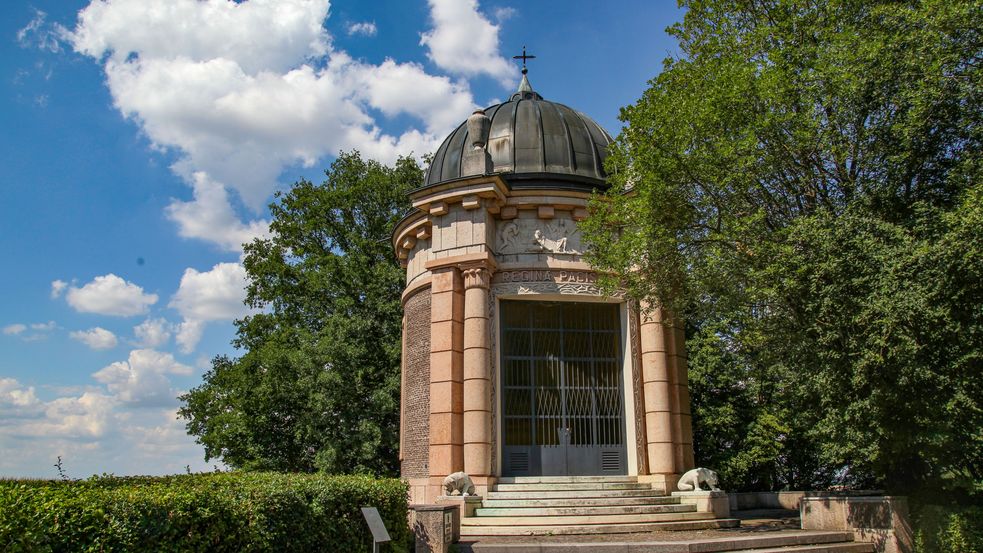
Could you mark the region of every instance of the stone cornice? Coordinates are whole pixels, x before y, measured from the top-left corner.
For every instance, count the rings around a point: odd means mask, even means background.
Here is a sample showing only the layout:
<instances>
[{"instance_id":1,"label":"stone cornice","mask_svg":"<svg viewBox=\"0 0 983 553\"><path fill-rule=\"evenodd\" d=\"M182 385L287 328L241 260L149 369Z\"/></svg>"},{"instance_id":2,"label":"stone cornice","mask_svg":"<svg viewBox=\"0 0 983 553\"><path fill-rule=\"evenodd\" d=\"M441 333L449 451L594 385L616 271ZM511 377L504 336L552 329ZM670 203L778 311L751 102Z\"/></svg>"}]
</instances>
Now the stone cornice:
<instances>
[{"instance_id":1,"label":"stone cornice","mask_svg":"<svg viewBox=\"0 0 983 553\"><path fill-rule=\"evenodd\" d=\"M490 252L479 252L481 253L466 254L462 255L439 258L428 261L424 264L425 269L432 271L436 269L451 267L456 267L462 270L479 267L483 267L489 270L494 270L496 266L495 260Z\"/></svg>"},{"instance_id":2,"label":"stone cornice","mask_svg":"<svg viewBox=\"0 0 983 553\"><path fill-rule=\"evenodd\" d=\"M464 201L466 196L475 196L492 200L496 204L505 202L509 194L507 184L497 175L482 175L440 183L427 187L422 187L411 192L410 197L413 207L425 213L431 213L436 205L439 209L439 204L450 204Z\"/></svg>"}]
</instances>

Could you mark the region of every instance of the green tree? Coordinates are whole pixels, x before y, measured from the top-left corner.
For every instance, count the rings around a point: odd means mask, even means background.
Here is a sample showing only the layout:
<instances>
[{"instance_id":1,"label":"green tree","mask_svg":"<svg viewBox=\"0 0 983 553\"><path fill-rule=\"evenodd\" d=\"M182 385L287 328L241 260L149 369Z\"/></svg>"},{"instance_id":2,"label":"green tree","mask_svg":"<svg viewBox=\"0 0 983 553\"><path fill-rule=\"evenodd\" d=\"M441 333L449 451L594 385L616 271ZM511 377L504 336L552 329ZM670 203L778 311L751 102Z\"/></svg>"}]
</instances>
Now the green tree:
<instances>
[{"instance_id":1,"label":"green tree","mask_svg":"<svg viewBox=\"0 0 983 553\"><path fill-rule=\"evenodd\" d=\"M680 3L687 10L683 22L669 29L681 47L637 103L621 111L625 127L612 154L613 193L595 200L585 230L596 266L612 271L631 294L666 304L689 320L696 445L700 461L717 464L736 487L885 486L896 493L939 487L979 491L983 484L983 246L978 219L981 199L981 58L983 54L983 4L977 0L841 0L829 3L794 0L693 0Z\"/></svg>"},{"instance_id":2,"label":"green tree","mask_svg":"<svg viewBox=\"0 0 983 553\"><path fill-rule=\"evenodd\" d=\"M397 473L399 377L401 319L400 295L405 277L390 245L390 232L409 207L406 192L422 184L422 171L413 159L400 159L393 168L362 159L356 152L339 155L320 186L302 179L288 193L278 193L272 208L271 239L258 239L245 247L245 266L249 279L246 303L263 311L239 321L235 345L246 352L239 358L216 357L202 384L183 396L181 414L187 421L187 430L205 447L206 459L216 458L235 468L294 471Z\"/></svg>"}]
</instances>

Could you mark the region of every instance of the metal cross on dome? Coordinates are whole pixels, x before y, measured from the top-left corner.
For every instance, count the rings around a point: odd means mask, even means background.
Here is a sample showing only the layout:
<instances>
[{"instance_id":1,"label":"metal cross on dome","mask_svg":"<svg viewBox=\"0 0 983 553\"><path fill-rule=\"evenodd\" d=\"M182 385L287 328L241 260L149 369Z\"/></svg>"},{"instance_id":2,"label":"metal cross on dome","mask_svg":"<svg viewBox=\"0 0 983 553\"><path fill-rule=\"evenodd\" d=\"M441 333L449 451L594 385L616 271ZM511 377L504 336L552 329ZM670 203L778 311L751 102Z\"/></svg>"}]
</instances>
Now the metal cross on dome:
<instances>
[{"instance_id":1,"label":"metal cross on dome","mask_svg":"<svg viewBox=\"0 0 983 553\"><path fill-rule=\"evenodd\" d=\"M522 73L525 74L527 73L526 61L529 59L533 59L537 57L534 55L527 55L525 46L523 46L522 56L513 56L513 59L521 59L523 64L522 69Z\"/></svg>"}]
</instances>

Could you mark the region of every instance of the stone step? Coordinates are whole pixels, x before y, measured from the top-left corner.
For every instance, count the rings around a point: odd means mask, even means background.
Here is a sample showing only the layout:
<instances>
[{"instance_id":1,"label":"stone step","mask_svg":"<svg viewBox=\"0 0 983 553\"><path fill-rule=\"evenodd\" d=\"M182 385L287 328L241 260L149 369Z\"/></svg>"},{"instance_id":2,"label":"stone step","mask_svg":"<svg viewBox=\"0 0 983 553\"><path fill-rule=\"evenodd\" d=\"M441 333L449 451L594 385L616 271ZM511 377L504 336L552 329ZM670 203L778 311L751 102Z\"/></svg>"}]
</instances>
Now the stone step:
<instances>
[{"instance_id":1,"label":"stone step","mask_svg":"<svg viewBox=\"0 0 983 553\"><path fill-rule=\"evenodd\" d=\"M479 517L531 517L554 516L581 516L604 515L634 514L673 513L695 512L696 505L642 505L628 506L624 505L604 506L547 507L534 507L526 506L506 508L478 508L475 514Z\"/></svg>"},{"instance_id":2,"label":"stone step","mask_svg":"<svg viewBox=\"0 0 983 553\"><path fill-rule=\"evenodd\" d=\"M637 482L638 478L634 476L619 475L621 476L534 476L502 477L498 478L498 484L527 484L550 483L570 483L593 482Z\"/></svg>"},{"instance_id":3,"label":"stone step","mask_svg":"<svg viewBox=\"0 0 983 553\"><path fill-rule=\"evenodd\" d=\"M569 525L609 525L676 521L714 519L711 513L683 512L628 514L593 514L569 516L507 516L485 517L481 516L463 518L461 522L462 527L487 526L513 527L524 526Z\"/></svg>"},{"instance_id":4,"label":"stone step","mask_svg":"<svg viewBox=\"0 0 983 553\"><path fill-rule=\"evenodd\" d=\"M651 485L634 482L559 482L555 483L528 483L506 484L500 483L491 487L491 491L498 491L502 492L515 491L551 491L574 490L584 491L597 490L652 490Z\"/></svg>"},{"instance_id":5,"label":"stone step","mask_svg":"<svg viewBox=\"0 0 983 553\"><path fill-rule=\"evenodd\" d=\"M874 553L876 549L873 543L845 543L821 544L771 548L761 548L737 550L731 550L731 553Z\"/></svg>"},{"instance_id":6,"label":"stone step","mask_svg":"<svg viewBox=\"0 0 983 553\"><path fill-rule=\"evenodd\" d=\"M549 508L591 506L605 507L610 506L642 506L665 505L676 505L680 504L679 498L664 496L630 497L614 496L616 497L552 499L537 498L513 499L483 499L483 506L489 508L538 507Z\"/></svg>"},{"instance_id":7,"label":"stone step","mask_svg":"<svg viewBox=\"0 0 983 553\"><path fill-rule=\"evenodd\" d=\"M658 490L646 489L632 489L627 490L534 490L501 492L497 491L490 491L485 495L486 499L496 500L501 499L560 499L622 497L668 497Z\"/></svg>"},{"instance_id":8,"label":"stone step","mask_svg":"<svg viewBox=\"0 0 983 553\"><path fill-rule=\"evenodd\" d=\"M576 541L576 538L524 541L510 538L508 542L496 542L494 536L471 543L462 543L458 546L463 553L525 553L532 551L543 553L557 553L573 551L589 551L593 553L690 553L694 552L709 553L868 553L875 551L873 544L852 542L853 536L850 532L795 531L789 532L728 536L723 538L697 538L688 540L658 541L619 541L615 540L597 541Z\"/></svg>"},{"instance_id":9,"label":"stone step","mask_svg":"<svg viewBox=\"0 0 983 553\"><path fill-rule=\"evenodd\" d=\"M737 527L741 522L737 519L706 519L702 520L676 520L667 522L634 523L628 524L570 525L512 526L468 526L461 524L461 538L483 536L551 536L601 534L616 534L667 531L690 531ZM477 518L467 518L463 520L474 520ZM622 547L619 551L624 551L624 543Z\"/></svg>"},{"instance_id":10,"label":"stone step","mask_svg":"<svg viewBox=\"0 0 983 553\"><path fill-rule=\"evenodd\" d=\"M754 551L758 553L765 551L795 551L789 548L802 547L848 546L859 545L852 542L854 537L852 532L829 531L795 531L790 533L738 535L724 538L713 538L701 540L695 540L686 551L699 551L703 553L716 553L744 551Z\"/></svg>"}]
</instances>

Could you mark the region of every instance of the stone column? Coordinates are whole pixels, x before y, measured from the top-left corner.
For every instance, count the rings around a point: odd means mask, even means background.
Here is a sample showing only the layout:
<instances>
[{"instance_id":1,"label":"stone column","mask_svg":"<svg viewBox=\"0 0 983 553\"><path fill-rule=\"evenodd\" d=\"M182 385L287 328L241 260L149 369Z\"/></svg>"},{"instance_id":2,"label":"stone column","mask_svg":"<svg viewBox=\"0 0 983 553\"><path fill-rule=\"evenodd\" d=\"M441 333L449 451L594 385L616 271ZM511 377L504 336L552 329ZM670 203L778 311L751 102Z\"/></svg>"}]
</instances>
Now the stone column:
<instances>
[{"instance_id":1,"label":"stone column","mask_svg":"<svg viewBox=\"0 0 983 553\"><path fill-rule=\"evenodd\" d=\"M491 475L491 391L488 306L491 272L485 265L477 266L467 266L462 270L465 290L463 356L463 370L464 470L473 480L478 488L487 486L487 477Z\"/></svg>"},{"instance_id":2,"label":"stone column","mask_svg":"<svg viewBox=\"0 0 983 553\"><path fill-rule=\"evenodd\" d=\"M672 433L671 398L672 394L670 376L671 365L667 353L667 330L663 322L663 312L661 308L649 308L643 305L640 309L640 325L639 329L642 363L647 446L649 473L653 475L663 475L662 480L656 479L653 483L670 491L675 482L673 476L677 471L675 460Z\"/></svg>"},{"instance_id":3,"label":"stone column","mask_svg":"<svg viewBox=\"0 0 983 553\"><path fill-rule=\"evenodd\" d=\"M672 425L672 436L674 461L677 471L681 473L691 468L686 466L681 445L682 439L681 398L679 394L679 367L677 351L677 337L676 328L677 320L668 313L664 312L663 317L663 324L665 332L669 379L670 406Z\"/></svg>"},{"instance_id":4,"label":"stone column","mask_svg":"<svg viewBox=\"0 0 983 553\"><path fill-rule=\"evenodd\" d=\"M675 415L677 419L674 423L674 428L678 430L678 436L676 440L677 455L677 469L681 472L695 468L691 416L690 397L688 389L688 360L685 343L685 323L680 319L674 319L673 332L674 342L673 355L675 394L677 407Z\"/></svg>"},{"instance_id":5,"label":"stone column","mask_svg":"<svg viewBox=\"0 0 983 553\"><path fill-rule=\"evenodd\" d=\"M464 303L463 280L457 267L442 267L433 269L431 284L431 343L430 366L430 437L429 458L430 490L428 500L433 500L438 495L444 476L463 469L463 335Z\"/></svg>"}]
</instances>

